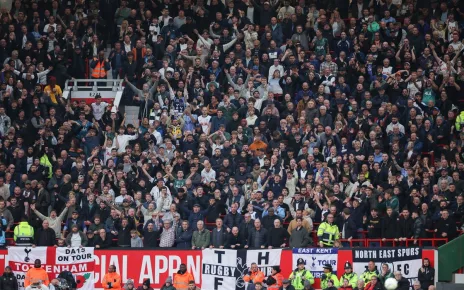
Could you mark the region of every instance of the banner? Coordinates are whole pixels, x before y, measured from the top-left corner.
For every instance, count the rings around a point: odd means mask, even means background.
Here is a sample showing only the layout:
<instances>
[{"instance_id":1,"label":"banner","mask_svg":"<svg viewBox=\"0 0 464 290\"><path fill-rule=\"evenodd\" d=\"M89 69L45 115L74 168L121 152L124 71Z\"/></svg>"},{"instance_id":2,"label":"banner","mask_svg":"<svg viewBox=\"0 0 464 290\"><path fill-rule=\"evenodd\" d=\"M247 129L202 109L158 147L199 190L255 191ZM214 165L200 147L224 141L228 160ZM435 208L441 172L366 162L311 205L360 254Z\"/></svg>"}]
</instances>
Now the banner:
<instances>
[{"instance_id":1,"label":"banner","mask_svg":"<svg viewBox=\"0 0 464 290\"><path fill-rule=\"evenodd\" d=\"M281 266L281 257L282 249L241 250L207 249L202 251L202 289L219 290L243 290L247 286L243 278L247 274L252 263L257 263L259 270L263 272L266 277L271 274L272 266Z\"/></svg>"},{"instance_id":2,"label":"banner","mask_svg":"<svg viewBox=\"0 0 464 290\"><path fill-rule=\"evenodd\" d=\"M293 265L292 269L297 268L297 259L302 258L305 262L305 268L310 271L314 278L320 278L324 272L322 267L327 264L332 265L333 273L337 275L338 256L338 248L294 248L292 257Z\"/></svg>"},{"instance_id":3,"label":"banner","mask_svg":"<svg viewBox=\"0 0 464 290\"><path fill-rule=\"evenodd\" d=\"M19 290L24 289L24 281L27 271L34 266L34 262L37 258L41 260L42 267L48 274L50 280L55 278L63 271L69 271L74 275L77 285L77 289L86 290L93 290L95 282L94 277L94 266L95 262L94 255L94 248L75 248L33 247L10 247L8 250L8 264L12 269L18 281Z\"/></svg>"},{"instance_id":4,"label":"banner","mask_svg":"<svg viewBox=\"0 0 464 290\"><path fill-rule=\"evenodd\" d=\"M381 265L386 262L392 272L399 271L403 274L401 275L409 280L411 287L413 283L418 277L418 272L422 265L422 249L418 247L412 247L408 248L368 248L352 249L353 271L359 274L361 274L366 271L368 262L372 260L375 262L376 267L379 272L381 271Z\"/></svg>"},{"instance_id":5,"label":"banner","mask_svg":"<svg viewBox=\"0 0 464 290\"><path fill-rule=\"evenodd\" d=\"M108 270L109 265L115 265L118 273L119 273L124 284L128 279L133 279L136 285L140 286L145 279L150 278L153 289L160 289L168 276L173 276L178 270L181 263L186 263L188 271L192 274L198 287L202 287L202 279L206 276L202 274L202 267L203 259L201 250L157 249L149 249L113 248L103 250L99 249L95 250L94 255L95 261L94 272L95 290L102 290L101 281ZM7 249L0 249L0 269L4 269L5 265L10 265L14 269L13 265L9 264L9 260L21 260L20 265L25 264L24 259L28 256L31 266L35 258L39 258L43 261L50 259L55 261L56 252L53 247L49 252L45 252L44 248L28 248L32 251L27 255L23 248L11 247L9 256ZM338 251L337 269L337 276L343 275L344 269L344 263L348 261L353 264L353 260L355 257L354 251L357 251L356 257L361 257L358 250L373 250L377 248L358 249L340 248ZM293 251L289 249L285 249L281 251L280 265L282 270L281 274L287 279L295 267L293 261ZM421 252L421 259L428 258L431 262L432 267L435 267L436 281L438 276L436 249L424 248ZM357 262L363 265L358 265L356 271L364 271L367 262ZM314 289L320 288L319 279L315 278ZM380 248L391 250L402 250L407 248ZM254 255L250 249L247 258ZM16 276L20 276L19 271L15 271ZM30 265L26 265L27 269L21 272L26 272ZM212 290L212 288L200 288L206 290ZM17 252L15 253L14 249L22 249ZM254 258L256 262L258 262L257 258ZM405 270L401 270L405 275ZM357 272L359 275L363 272Z\"/></svg>"}]
</instances>

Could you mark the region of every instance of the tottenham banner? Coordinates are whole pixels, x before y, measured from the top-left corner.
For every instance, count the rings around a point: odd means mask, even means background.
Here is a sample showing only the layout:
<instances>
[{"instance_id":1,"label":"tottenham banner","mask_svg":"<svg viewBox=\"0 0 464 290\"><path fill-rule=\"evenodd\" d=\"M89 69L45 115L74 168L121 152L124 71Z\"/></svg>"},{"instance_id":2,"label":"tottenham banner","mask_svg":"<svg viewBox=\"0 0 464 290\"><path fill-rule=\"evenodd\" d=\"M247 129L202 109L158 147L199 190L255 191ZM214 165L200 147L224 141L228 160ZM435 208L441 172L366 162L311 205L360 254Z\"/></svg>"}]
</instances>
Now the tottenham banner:
<instances>
[{"instance_id":1,"label":"tottenham banner","mask_svg":"<svg viewBox=\"0 0 464 290\"><path fill-rule=\"evenodd\" d=\"M294 248L292 258L293 269L297 268L297 259L302 258L305 262L305 268L311 272L314 278L320 278L323 273L324 273L323 268L324 265L329 264L333 267L333 272L335 275L337 271L338 257L338 248Z\"/></svg>"},{"instance_id":2,"label":"tottenham banner","mask_svg":"<svg viewBox=\"0 0 464 290\"><path fill-rule=\"evenodd\" d=\"M19 289L24 289L24 279L27 271L34 266L35 259L40 259L42 266L48 274L50 280L56 277L63 271L70 271L74 276L77 283L77 289L84 290L93 290L95 282L94 279L94 248L70 248L38 247L33 248L25 247L10 247L8 250L9 265L17 278Z\"/></svg>"},{"instance_id":3,"label":"tottenham banner","mask_svg":"<svg viewBox=\"0 0 464 290\"><path fill-rule=\"evenodd\" d=\"M219 290L244 290L247 285L243 279L244 276L248 274L250 265L255 262L266 277L270 275L272 266L280 266L282 249L241 250L207 249L202 251L202 289Z\"/></svg>"},{"instance_id":4,"label":"tottenham banner","mask_svg":"<svg viewBox=\"0 0 464 290\"><path fill-rule=\"evenodd\" d=\"M352 249L353 261L353 271L361 275L367 268L368 261L374 261L379 272L381 271L381 265L384 263L388 264L392 272L397 271L401 272L403 276L409 280L411 287L413 282L418 279L418 272L422 265L422 249L418 247L412 247L408 248L378 248Z\"/></svg>"}]
</instances>

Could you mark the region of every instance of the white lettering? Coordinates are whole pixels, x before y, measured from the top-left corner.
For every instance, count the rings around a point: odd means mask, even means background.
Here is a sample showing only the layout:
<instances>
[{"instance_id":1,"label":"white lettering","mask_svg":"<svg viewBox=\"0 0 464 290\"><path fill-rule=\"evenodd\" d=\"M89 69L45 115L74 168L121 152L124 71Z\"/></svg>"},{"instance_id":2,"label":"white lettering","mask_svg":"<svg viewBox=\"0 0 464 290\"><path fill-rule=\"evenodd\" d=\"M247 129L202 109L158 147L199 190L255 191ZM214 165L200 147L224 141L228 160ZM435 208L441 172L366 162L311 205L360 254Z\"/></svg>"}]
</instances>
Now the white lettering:
<instances>
[{"instance_id":1,"label":"white lettering","mask_svg":"<svg viewBox=\"0 0 464 290\"><path fill-rule=\"evenodd\" d=\"M151 280L153 280L153 271L150 256L148 255L144 255L142 260L140 274L139 282L137 283L143 283L144 280L148 278Z\"/></svg>"},{"instance_id":2,"label":"white lettering","mask_svg":"<svg viewBox=\"0 0 464 290\"><path fill-rule=\"evenodd\" d=\"M199 283L200 281L201 261L201 260L200 256L196 255L198 256L187 256L187 269L189 269L190 273L192 273L196 283Z\"/></svg>"},{"instance_id":3,"label":"white lettering","mask_svg":"<svg viewBox=\"0 0 464 290\"><path fill-rule=\"evenodd\" d=\"M154 279L154 283L157 284L161 283L160 282L160 275L161 273L165 273L168 269L168 259L164 256L155 256L155 264L154 262L155 267L154 268L158 270L156 271L155 272Z\"/></svg>"}]
</instances>

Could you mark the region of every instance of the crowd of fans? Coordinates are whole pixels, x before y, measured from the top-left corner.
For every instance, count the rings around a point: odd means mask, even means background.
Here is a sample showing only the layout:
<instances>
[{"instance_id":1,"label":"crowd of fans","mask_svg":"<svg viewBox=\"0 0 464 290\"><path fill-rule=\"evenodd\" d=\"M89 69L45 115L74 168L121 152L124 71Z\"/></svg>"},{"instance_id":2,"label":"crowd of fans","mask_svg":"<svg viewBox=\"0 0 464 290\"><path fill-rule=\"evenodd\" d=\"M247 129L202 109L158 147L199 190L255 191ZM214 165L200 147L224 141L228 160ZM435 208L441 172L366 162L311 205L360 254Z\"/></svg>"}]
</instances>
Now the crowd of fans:
<instances>
[{"instance_id":1,"label":"crowd of fans","mask_svg":"<svg viewBox=\"0 0 464 290\"><path fill-rule=\"evenodd\" d=\"M457 237L463 219L464 153L463 43L464 2L456 0L304 1L205 0L98 1L17 1L0 12L0 61L4 63L0 76L0 213L2 217L1 245L11 244L8 233L13 230L15 243L42 246L148 247L207 248L267 248L321 246L346 246L348 241L355 238L382 239L399 244L431 237L450 239ZM91 104L63 98L64 82L69 79L102 78L123 78L126 84L120 106L115 110L98 95ZM125 119L124 106L140 106L138 120Z\"/></svg>"}]
</instances>

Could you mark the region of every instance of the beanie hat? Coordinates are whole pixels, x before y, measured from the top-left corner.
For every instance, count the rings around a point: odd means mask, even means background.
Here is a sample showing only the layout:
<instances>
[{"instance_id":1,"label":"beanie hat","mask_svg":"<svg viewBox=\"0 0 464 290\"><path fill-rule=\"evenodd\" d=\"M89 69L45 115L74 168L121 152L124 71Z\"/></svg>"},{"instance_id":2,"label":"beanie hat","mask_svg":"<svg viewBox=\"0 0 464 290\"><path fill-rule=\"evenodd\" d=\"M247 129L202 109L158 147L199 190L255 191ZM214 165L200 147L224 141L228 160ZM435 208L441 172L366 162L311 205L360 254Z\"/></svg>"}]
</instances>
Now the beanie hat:
<instances>
[{"instance_id":1,"label":"beanie hat","mask_svg":"<svg viewBox=\"0 0 464 290\"><path fill-rule=\"evenodd\" d=\"M172 285L172 279L170 275L166 280L165 283L171 283Z\"/></svg>"}]
</instances>

